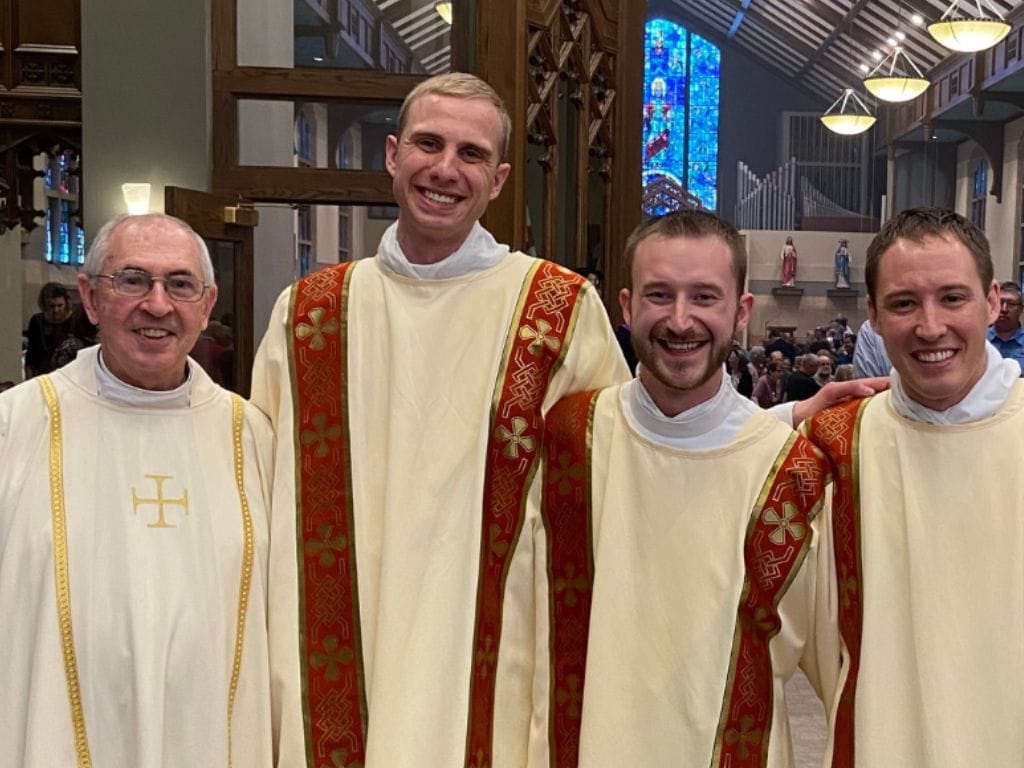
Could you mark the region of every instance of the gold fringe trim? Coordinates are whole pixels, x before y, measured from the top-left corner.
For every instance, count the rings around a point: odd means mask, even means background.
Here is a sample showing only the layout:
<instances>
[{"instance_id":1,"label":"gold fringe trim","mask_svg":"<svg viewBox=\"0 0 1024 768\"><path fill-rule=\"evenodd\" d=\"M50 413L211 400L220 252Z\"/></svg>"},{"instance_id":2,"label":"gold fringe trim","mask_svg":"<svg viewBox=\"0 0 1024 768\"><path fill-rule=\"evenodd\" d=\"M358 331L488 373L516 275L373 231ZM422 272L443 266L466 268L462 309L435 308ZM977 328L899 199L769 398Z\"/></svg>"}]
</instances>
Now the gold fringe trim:
<instances>
[{"instance_id":1,"label":"gold fringe trim","mask_svg":"<svg viewBox=\"0 0 1024 768\"><path fill-rule=\"evenodd\" d=\"M64 499L62 453L62 425L60 408L55 389L48 375L37 378L50 416L49 469L53 549L57 611L68 697L70 708L78 768L92 768L83 710L74 645L69 577L66 520Z\"/></svg>"}]
</instances>

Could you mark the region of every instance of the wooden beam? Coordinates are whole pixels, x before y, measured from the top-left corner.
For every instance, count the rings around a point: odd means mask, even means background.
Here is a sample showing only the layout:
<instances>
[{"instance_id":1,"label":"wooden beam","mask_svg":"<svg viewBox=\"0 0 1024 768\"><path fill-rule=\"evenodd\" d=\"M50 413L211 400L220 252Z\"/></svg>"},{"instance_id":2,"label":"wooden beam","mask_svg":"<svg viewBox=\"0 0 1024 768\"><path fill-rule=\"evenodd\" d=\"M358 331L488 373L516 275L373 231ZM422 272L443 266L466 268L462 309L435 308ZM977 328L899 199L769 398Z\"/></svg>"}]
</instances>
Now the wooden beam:
<instances>
[{"instance_id":1,"label":"wooden beam","mask_svg":"<svg viewBox=\"0 0 1024 768\"><path fill-rule=\"evenodd\" d=\"M214 167L213 172L213 193L246 198L258 202L272 202L345 205L394 205L390 175L385 171L345 170L314 168L260 166L236 167Z\"/></svg>"},{"instance_id":2,"label":"wooden beam","mask_svg":"<svg viewBox=\"0 0 1024 768\"><path fill-rule=\"evenodd\" d=\"M213 77L213 90L229 93L236 98L252 98L287 100L357 101L366 103L401 102L408 92L429 76L414 74L399 74L370 70L359 71L358 76L340 77L337 71L317 68L242 67L224 71L215 71Z\"/></svg>"}]
</instances>

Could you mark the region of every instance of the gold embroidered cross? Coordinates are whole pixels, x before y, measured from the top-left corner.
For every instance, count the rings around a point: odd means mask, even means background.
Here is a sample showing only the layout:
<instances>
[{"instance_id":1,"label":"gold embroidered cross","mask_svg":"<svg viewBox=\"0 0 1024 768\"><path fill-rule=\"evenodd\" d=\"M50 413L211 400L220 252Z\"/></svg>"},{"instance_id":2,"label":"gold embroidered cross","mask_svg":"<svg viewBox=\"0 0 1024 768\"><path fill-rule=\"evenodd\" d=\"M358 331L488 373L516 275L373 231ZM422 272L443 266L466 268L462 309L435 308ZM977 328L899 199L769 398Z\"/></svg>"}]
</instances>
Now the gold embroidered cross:
<instances>
[{"instance_id":1,"label":"gold embroidered cross","mask_svg":"<svg viewBox=\"0 0 1024 768\"><path fill-rule=\"evenodd\" d=\"M552 326L546 320L538 319L536 329L528 325L521 328L518 334L522 340L533 340L527 347L527 351L532 355L539 355L542 351L545 345L553 352L558 352L560 345L559 339L550 337L547 334L552 330Z\"/></svg>"},{"instance_id":2,"label":"gold embroidered cross","mask_svg":"<svg viewBox=\"0 0 1024 768\"><path fill-rule=\"evenodd\" d=\"M768 524L774 526L768 537L771 542L780 546L784 545L788 534L796 542L801 541L806 533L806 527L796 519L799 511L795 505L788 501L783 503L781 514L772 507L766 508L763 514L763 520Z\"/></svg>"},{"instance_id":3,"label":"gold embroidered cross","mask_svg":"<svg viewBox=\"0 0 1024 768\"><path fill-rule=\"evenodd\" d=\"M525 418L518 416L511 419L512 432L502 425L497 428L496 433L497 438L506 444L502 452L507 459L518 459L520 447L526 452L533 452L536 446L536 438L524 434L529 425Z\"/></svg>"},{"instance_id":4,"label":"gold embroidered cross","mask_svg":"<svg viewBox=\"0 0 1024 768\"><path fill-rule=\"evenodd\" d=\"M171 478L171 476L145 474L146 478L156 482L156 496L152 498L140 498L134 486L132 488L133 514L137 513L138 506L154 504L158 509L158 516L155 522L146 525L150 528L175 528L176 526L165 521L164 508L169 505L183 506L185 515L189 515L188 496L187 488L183 492L183 496L177 499L164 498L163 487L164 481Z\"/></svg>"},{"instance_id":5,"label":"gold embroidered cross","mask_svg":"<svg viewBox=\"0 0 1024 768\"><path fill-rule=\"evenodd\" d=\"M333 317L323 324L324 308L316 307L307 314L311 323L300 322L295 329L295 336L301 341L311 337L310 350L322 350L326 345L325 334L332 335L337 332L339 327L337 319Z\"/></svg>"}]
</instances>

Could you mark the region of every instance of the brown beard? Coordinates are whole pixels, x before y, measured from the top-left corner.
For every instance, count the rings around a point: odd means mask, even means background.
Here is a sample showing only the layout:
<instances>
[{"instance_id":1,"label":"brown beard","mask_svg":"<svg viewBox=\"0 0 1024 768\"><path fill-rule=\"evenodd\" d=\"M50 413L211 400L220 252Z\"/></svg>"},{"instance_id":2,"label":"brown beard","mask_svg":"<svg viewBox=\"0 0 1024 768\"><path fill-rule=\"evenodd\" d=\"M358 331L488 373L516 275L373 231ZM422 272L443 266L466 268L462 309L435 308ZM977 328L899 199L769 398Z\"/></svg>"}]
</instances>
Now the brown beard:
<instances>
[{"instance_id":1,"label":"brown beard","mask_svg":"<svg viewBox=\"0 0 1024 768\"><path fill-rule=\"evenodd\" d=\"M665 386L678 391L690 391L698 388L704 384L722 368L732 350L732 339L735 334L736 324L734 319L734 326L726 341L717 347L712 347L710 357L706 368L698 381L689 386L682 387L672 381L659 370L653 348L658 342L648 339L639 343L634 338L633 345L638 358L643 367L647 371ZM678 336L672 333L673 341L685 342L691 340L688 336Z\"/></svg>"}]
</instances>

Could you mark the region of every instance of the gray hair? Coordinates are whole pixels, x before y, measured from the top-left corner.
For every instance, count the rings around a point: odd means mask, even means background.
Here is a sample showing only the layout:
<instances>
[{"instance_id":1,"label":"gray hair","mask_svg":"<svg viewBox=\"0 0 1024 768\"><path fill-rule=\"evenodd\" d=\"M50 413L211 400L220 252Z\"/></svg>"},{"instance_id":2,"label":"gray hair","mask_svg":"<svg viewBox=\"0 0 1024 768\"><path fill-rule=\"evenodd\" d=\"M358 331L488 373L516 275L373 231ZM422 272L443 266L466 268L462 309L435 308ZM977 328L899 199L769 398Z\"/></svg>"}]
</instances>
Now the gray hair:
<instances>
[{"instance_id":1,"label":"gray hair","mask_svg":"<svg viewBox=\"0 0 1024 768\"><path fill-rule=\"evenodd\" d=\"M187 223L173 216L161 213L150 213L139 215L120 214L104 224L94 237L83 264L82 272L91 278L103 273L105 261L110 254L110 242L119 227L141 225L159 221L173 225L190 235L197 246L203 282L210 287L215 285L215 275L210 255L205 242Z\"/></svg>"}]
</instances>

